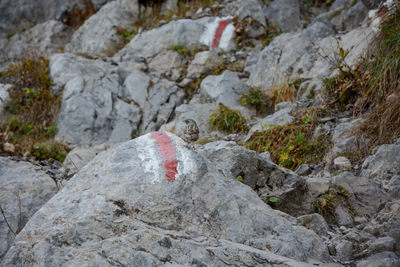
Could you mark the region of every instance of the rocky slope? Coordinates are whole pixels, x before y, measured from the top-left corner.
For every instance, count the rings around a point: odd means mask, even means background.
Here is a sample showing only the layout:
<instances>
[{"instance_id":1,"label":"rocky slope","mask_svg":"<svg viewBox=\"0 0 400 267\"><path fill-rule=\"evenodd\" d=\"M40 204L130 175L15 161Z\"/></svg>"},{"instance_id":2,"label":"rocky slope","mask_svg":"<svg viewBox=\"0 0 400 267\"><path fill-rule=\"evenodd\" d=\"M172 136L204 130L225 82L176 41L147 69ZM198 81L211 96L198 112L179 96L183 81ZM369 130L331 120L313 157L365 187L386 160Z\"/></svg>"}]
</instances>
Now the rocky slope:
<instances>
[{"instance_id":1,"label":"rocky slope","mask_svg":"<svg viewBox=\"0 0 400 267\"><path fill-rule=\"evenodd\" d=\"M0 266L228 266L400 266L400 138L394 143L380 145L360 156L371 140L354 132L366 119L364 115L353 116L354 101L338 109L328 90L342 79L352 91L363 58L367 58L386 18L400 13L397 1L307 1L287 0L163 1L151 3L133 0L91 1L76 0L67 5L60 1L40 1L41 9L22 2L14 6L4 0L0 5L5 15L0 20L0 117L2 121L0 169ZM15 116L13 107L29 106L44 99L58 108L48 109L52 116L41 121L38 109L36 124L23 125ZM195 120L199 128L200 140L189 145L181 139L187 118ZM71 149L62 164L64 157L44 151L38 143L48 139ZM32 78L25 78L26 73L35 72L36 62L44 62L46 72L40 71L39 84L53 97L42 98ZM354 78L338 78L345 72ZM12 64L23 61L24 68ZM22 101L15 105L17 96L22 96Z\"/></svg>"}]
</instances>

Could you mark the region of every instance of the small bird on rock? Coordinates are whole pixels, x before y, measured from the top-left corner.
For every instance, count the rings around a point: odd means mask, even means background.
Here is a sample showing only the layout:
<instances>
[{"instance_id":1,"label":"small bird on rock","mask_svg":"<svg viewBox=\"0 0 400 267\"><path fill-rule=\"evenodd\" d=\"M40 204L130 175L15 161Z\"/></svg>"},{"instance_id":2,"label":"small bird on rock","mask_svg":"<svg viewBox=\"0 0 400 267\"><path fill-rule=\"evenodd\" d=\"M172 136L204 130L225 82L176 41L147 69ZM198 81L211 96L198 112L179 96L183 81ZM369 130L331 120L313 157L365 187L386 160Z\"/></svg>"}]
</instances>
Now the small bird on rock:
<instances>
[{"instance_id":1,"label":"small bird on rock","mask_svg":"<svg viewBox=\"0 0 400 267\"><path fill-rule=\"evenodd\" d=\"M185 126L182 133L182 138L185 142L190 143L197 141L199 137L199 129L196 123L193 119L185 119L184 122Z\"/></svg>"}]
</instances>

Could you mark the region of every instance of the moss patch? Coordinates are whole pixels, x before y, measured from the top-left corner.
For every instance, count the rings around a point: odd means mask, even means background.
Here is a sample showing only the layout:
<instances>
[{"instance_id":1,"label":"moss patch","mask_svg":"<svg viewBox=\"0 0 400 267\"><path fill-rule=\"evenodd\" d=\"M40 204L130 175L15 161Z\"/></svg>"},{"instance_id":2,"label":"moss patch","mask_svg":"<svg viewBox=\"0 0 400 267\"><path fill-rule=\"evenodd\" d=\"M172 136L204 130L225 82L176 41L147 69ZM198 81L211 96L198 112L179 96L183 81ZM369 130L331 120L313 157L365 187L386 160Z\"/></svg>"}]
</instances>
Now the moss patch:
<instances>
[{"instance_id":1,"label":"moss patch","mask_svg":"<svg viewBox=\"0 0 400 267\"><path fill-rule=\"evenodd\" d=\"M48 72L48 61L44 58L37 59L29 59L19 64L11 65L7 71L1 74L0 80L5 82L14 84L14 86L10 91L11 100L6 107L6 111L8 116L0 125L0 144L10 143L16 148L14 152L8 150L6 151L2 145L0 148L0 153L4 155L9 155L11 154L19 156L26 155L36 156L34 152L34 145L49 141L53 138L57 131L56 120L61 103L61 94L53 95L49 88L51 84ZM41 153L40 159L50 158L63 161L68 150L67 146L54 142L51 146L53 150L48 153Z\"/></svg>"},{"instance_id":2,"label":"moss patch","mask_svg":"<svg viewBox=\"0 0 400 267\"><path fill-rule=\"evenodd\" d=\"M240 101L243 106L249 106L253 108L257 111L258 114L260 114L273 111L273 105L271 99L271 97L264 91L260 88L256 87L253 87L245 94L241 97Z\"/></svg>"}]
</instances>

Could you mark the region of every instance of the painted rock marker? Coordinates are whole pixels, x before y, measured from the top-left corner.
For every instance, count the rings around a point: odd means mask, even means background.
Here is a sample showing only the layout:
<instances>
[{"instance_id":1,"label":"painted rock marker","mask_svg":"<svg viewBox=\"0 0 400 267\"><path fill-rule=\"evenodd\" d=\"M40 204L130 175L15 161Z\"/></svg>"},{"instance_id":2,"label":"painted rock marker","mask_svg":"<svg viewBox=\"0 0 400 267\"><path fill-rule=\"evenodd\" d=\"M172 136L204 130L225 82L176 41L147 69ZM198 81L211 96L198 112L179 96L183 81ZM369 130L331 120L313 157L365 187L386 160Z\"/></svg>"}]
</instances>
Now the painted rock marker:
<instances>
[{"instance_id":1,"label":"painted rock marker","mask_svg":"<svg viewBox=\"0 0 400 267\"><path fill-rule=\"evenodd\" d=\"M220 48L224 50L229 50L231 47L231 42L233 39L235 29L233 25L231 17L226 17L224 18L217 18L212 22L207 25L206 24L206 28L199 41L208 46L217 48L216 47Z\"/></svg>"},{"instance_id":2,"label":"painted rock marker","mask_svg":"<svg viewBox=\"0 0 400 267\"><path fill-rule=\"evenodd\" d=\"M218 47L220 42L221 37L224 31L227 26L227 25L231 23L231 20L229 19L225 20L223 20L219 21L218 26L215 32L212 44L212 47Z\"/></svg>"},{"instance_id":3,"label":"painted rock marker","mask_svg":"<svg viewBox=\"0 0 400 267\"><path fill-rule=\"evenodd\" d=\"M158 146L161 153L162 158L164 162L164 166L166 171L166 176L168 181L172 181L175 180L176 175L178 172L177 168L178 162L176 155L176 151L174 147L171 143L171 141L167 134L166 134L162 132L153 132L152 131L151 136L155 141Z\"/></svg>"}]
</instances>

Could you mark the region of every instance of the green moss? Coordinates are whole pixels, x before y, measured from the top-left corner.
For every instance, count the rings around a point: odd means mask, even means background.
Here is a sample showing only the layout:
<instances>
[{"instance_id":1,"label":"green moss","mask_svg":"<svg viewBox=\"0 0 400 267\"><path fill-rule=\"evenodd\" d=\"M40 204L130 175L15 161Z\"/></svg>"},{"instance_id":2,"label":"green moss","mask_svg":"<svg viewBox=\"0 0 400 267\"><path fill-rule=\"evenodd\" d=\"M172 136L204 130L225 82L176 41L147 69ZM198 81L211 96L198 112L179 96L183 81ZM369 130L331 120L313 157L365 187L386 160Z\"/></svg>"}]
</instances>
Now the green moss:
<instances>
[{"instance_id":1,"label":"green moss","mask_svg":"<svg viewBox=\"0 0 400 267\"><path fill-rule=\"evenodd\" d=\"M255 109L259 114L267 111L271 111L273 108L272 103L270 98L262 89L257 87L252 87L246 94L242 96L240 100L242 105L245 106L249 106Z\"/></svg>"},{"instance_id":2,"label":"green moss","mask_svg":"<svg viewBox=\"0 0 400 267\"><path fill-rule=\"evenodd\" d=\"M241 115L239 111L232 110L220 104L219 109L210 116L209 120L213 129L214 129L228 133L234 133L245 132L249 130L246 124L246 119Z\"/></svg>"},{"instance_id":3,"label":"green moss","mask_svg":"<svg viewBox=\"0 0 400 267\"><path fill-rule=\"evenodd\" d=\"M48 142L38 143L34 143L31 148L31 154L36 158L41 160L54 159L60 162L62 162L65 160L66 156L70 150L67 146L61 144L53 141L46 141Z\"/></svg>"}]
</instances>

